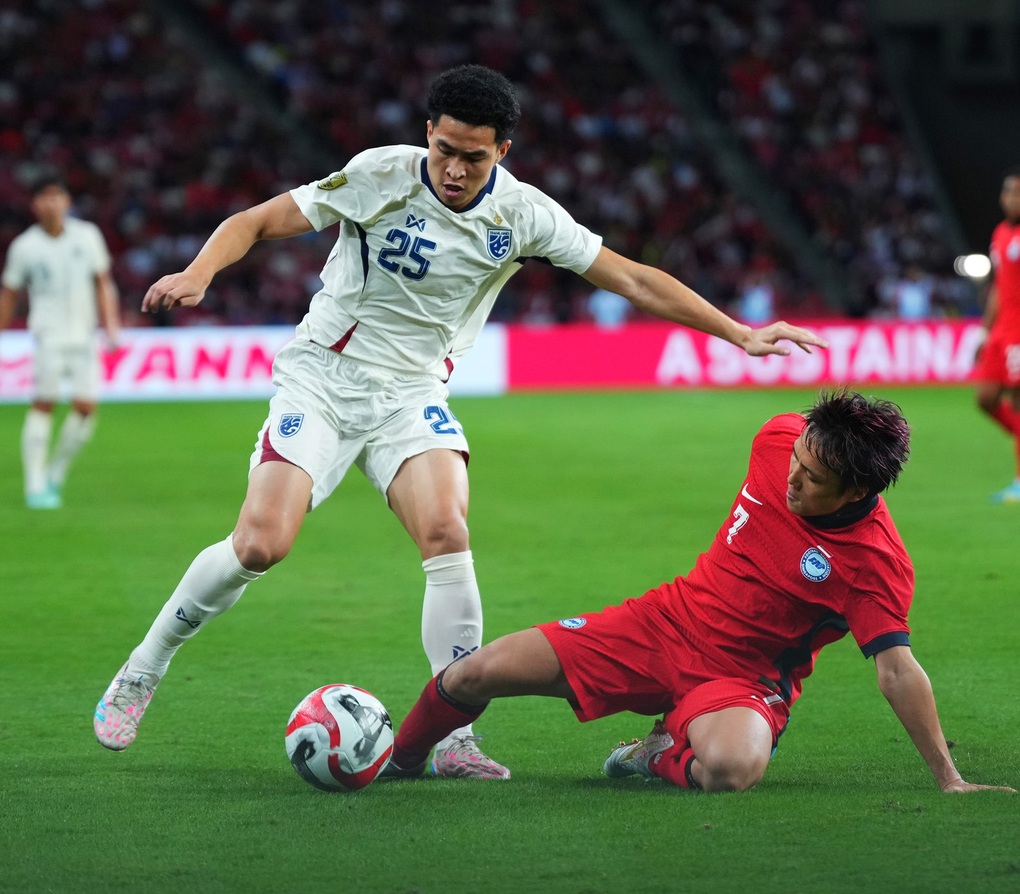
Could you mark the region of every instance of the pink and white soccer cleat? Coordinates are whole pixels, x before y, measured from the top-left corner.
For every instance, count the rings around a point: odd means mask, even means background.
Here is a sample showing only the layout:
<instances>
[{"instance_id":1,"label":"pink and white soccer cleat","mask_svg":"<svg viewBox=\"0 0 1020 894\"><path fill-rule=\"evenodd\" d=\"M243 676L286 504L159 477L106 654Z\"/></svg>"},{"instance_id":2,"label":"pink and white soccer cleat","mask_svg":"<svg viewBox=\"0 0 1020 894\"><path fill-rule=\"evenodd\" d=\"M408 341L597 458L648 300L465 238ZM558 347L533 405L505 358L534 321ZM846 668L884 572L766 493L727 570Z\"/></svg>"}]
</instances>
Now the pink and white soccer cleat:
<instances>
[{"instance_id":1,"label":"pink and white soccer cleat","mask_svg":"<svg viewBox=\"0 0 1020 894\"><path fill-rule=\"evenodd\" d=\"M132 744L137 734L138 726L151 699L158 681L152 683L153 675L142 673L127 674L127 662L112 681L95 709L94 720L94 730L99 743L110 750L122 751Z\"/></svg>"},{"instance_id":2,"label":"pink and white soccer cleat","mask_svg":"<svg viewBox=\"0 0 1020 894\"><path fill-rule=\"evenodd\" d=\"M476 743L482 738L472 735L456 736L451 744L442 750L436 748L431 763L431 773L438 777L470 779L509 779L511 775L509 769L496 762L481 752Z\"/></svg>"}]
</instances>

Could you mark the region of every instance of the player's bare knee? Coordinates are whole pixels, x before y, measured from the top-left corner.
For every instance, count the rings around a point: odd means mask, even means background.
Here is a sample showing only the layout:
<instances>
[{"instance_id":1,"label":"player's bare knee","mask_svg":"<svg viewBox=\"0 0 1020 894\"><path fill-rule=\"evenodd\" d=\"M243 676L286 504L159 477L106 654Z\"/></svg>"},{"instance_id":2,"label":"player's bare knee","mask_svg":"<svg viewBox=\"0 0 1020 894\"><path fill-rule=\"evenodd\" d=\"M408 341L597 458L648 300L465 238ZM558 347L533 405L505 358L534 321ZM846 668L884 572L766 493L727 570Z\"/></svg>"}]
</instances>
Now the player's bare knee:
<instances>
[{"instance_id":1,"label":"player's bare knee","mask_svg":"<svg viewBox=\"0 0 1020 894\"><path fill-rule=\"evenodd\" d=\"M240 527L233 534L232 543L239 562L245 569L255 572L263 572L284 559L289 552L292 542L289 538L270 532Z\"/></svg>"},{"instance_id":2,"label":"player's bare knee","mask_svg":"<svg viewBox=\"0 0 1020 894\"><path fill-rule=\"evenodd\" d=\"M489 699L488 690L489 674L487 656L484 649L460 659L448 666L443 675L443 687L450 696L467 704L481 704Z\"/></svg>"},{"instance_id":3,"label":"player's bare knee","mask_svg":"<svg viewBox=\"0 0 1020 894\"><path fill-rule=\"evenodd\" d=\"M697 759L701 766L701 775L700 784L705 791L719 792L728 791L744 791L750 789L760 781L767 765L767 760L763 762L754 755L737 753L721 748L708 748L703 755L698 753Z\"/></svg>"},{"instance_id":4,"label":"player's bare knee","mask_svg":"<svg viewBox=\"0 0 1020 894\"><path fill-rule=\"evenodd\" d=\"M469 549L469 537L467 523L461 516L443 516L430 521L421 531L419 547L424 558L463 552Z\"/></svg>"},{"instance_id":5,"label":"player's bare knee","mask_svg":"<svg viewBox=\"0 0 1020 894\"><path fill-rule=\"evenodd\" d=\"M762 774L750 771L745 767L726 767L714 775L710 774L703 788L707 791L719 792L732 791L745 791L754 787L762 779Z\"/></svg>"}]
</instances>

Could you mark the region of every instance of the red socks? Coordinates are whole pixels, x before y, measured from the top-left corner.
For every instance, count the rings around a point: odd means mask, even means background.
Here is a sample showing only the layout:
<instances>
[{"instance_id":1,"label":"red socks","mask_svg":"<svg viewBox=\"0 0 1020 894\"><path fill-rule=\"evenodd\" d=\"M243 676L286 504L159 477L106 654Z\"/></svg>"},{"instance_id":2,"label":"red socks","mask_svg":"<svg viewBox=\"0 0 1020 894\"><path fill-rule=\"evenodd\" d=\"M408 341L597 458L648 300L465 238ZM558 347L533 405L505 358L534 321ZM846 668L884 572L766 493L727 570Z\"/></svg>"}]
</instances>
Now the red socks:
<instances>
[{"instance_id":1,"label":"red socks","mask_svg":"<svg viewBox=\"0 0 1020 894\"><path fill-rule=\"evenodd\" d=\"M701 786L695 781L691 773L691 767L695 758L694 752L688 743L684 742L680 746L674 745L664 750L651 761L650 767L654 773L669 782L681 788L695 790L700 790Z\"/></svg>"},{"instance_id":2,"label":"red socks","mask_svg":"<svg viewBox=\"0 0 1020 894\"><path fill-rule=\"evenodd\" d=\"M1018 436L1016 414L1010 402L1002 400L991 414L992 418L1008 433L1015 436Z\"/></svg>"},{"instance_id":3,"label":"red socks","mask_svg":"<svg viewBox=\"0 0 1020 894\"><path fill-rule=\"evenodd\" d=\"M441 740L454 730L471 723L486 709L488 703L477 706L460 702L450 696L443 690L442 683L443 671L427 683L417 702L401 725L395 738L392 760L400 768L409 769L425 761L433 745Z\"/></svg>"}]
</instances>

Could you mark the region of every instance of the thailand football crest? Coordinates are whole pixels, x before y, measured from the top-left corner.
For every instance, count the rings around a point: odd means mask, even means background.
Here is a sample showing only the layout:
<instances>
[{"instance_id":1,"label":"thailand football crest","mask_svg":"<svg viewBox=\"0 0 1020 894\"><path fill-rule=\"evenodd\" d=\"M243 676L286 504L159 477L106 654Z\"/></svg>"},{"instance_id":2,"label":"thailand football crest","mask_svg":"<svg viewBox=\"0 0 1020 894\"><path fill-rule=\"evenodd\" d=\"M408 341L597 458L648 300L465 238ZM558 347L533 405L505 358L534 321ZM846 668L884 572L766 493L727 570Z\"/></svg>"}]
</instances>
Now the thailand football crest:
<instances>
[{"instance_id":1,"label":"thailand football crest","mask_svg":"<svg viewBox=\"0 0 1020 894\"><path fill-rule=\"evenodd\" d=\"M283 438L288 438L294 435L300 430L303 420L303 414L299 413L297 414L287 414L283 415L278 426L278 432Z\"/></svg>"},{"instance_id":2,"label":"thailand football crest","mask_svg":"<svg viewBox=\"0 0 1020 894\"><path fill-rule=\"evenodd\" d=\"M509 228L499 228L493 227L487 229L487 249L491 258L497 261L500 261L506 258L510 251L512 243L512 230Z\"/></svg>"}]
</instances>

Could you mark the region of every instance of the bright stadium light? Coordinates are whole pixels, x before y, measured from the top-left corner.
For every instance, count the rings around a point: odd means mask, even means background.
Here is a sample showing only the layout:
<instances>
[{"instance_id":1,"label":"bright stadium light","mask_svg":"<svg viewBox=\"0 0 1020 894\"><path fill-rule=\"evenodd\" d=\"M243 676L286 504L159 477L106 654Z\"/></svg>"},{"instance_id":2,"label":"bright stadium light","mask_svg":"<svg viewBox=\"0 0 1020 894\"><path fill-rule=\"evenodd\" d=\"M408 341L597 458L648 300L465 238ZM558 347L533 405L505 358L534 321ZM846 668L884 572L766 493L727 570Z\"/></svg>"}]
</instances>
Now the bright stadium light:
<instances>
[{"instance_id":1,"label":"bright stadium light","mask_svg":"<svg viewBox=\"0 0 1020 894\"><path fill-rule=\"evenodd\" d=\"M954 269L957 274L975 280L985 279L991 271L991 262L988 256L981 254L959 255L954 261Z\"/></svg>"}]
</instances>

